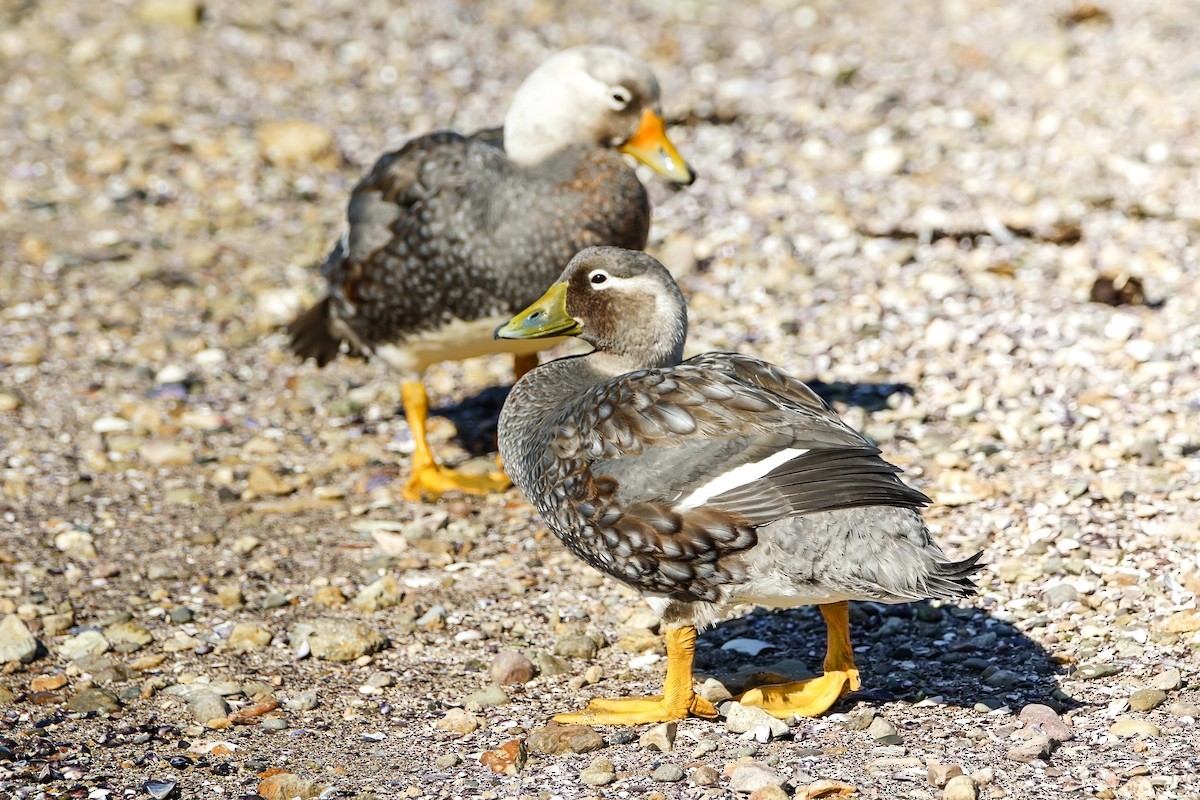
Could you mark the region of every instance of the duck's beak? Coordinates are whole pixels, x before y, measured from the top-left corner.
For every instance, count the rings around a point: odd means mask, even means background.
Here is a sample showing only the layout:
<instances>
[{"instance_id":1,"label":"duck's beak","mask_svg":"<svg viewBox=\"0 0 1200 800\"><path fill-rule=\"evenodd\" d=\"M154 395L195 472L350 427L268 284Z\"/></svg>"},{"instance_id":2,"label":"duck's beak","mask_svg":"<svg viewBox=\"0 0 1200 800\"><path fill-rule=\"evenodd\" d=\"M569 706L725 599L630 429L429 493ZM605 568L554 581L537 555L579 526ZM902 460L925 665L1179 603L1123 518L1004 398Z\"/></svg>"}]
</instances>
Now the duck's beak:
<instances>
[{"instance_id":1,"label":"duck's beak","mask_svg":"<svg viewBox=\"0 0 1200 800\"><path fill-rule=\"evenodd\" d=\"M673 182L689 185L695 181L696 173L679 154L666 135L664 122L661 116L649 107L643 111L637 131L625 144L620 146L620 151L633 157L651 167L654 171Z\"/></svg>"},{"instance_id":2,"label":"duck's beak","mask_svg":"<svg viewBox=\"0 0 1200 800\"><path fill-rule=\"evenodd\" d=\"M580 323L568 314L566 308L567 283L561 282L555 284L540 298L505 324L498 327L494 333L495 339L532 339L575 335L583 331Z\"/></svg>"}]
</instances>

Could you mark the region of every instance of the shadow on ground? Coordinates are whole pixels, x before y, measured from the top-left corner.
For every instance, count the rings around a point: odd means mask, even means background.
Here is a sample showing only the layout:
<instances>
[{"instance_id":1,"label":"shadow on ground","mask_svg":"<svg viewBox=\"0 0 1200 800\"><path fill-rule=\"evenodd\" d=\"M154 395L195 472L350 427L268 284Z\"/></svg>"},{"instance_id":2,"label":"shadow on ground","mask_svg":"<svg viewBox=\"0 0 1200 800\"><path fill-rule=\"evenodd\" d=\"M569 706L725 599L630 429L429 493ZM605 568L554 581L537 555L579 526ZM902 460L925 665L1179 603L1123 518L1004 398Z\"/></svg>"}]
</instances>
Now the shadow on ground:
<instances>
[{"instance_id":1,"label":"shadow on ground","mask_svg":"<svg viewBox=\"0 0 1200 800\"><path fill-rule=\"evenodd\" d=\"M981 703L996 708L1007 706L1015 711L1030 703L1044 703L1062 712L1082 705L1061 692L1057 678L1065 672L1042 647L1011 624L998 620L980 608L945 606L925 602L891 606L868 603L851 604L851 638L856 649L866 647L866 652L855 652L863 688L843 698L833 710L846 710L859 700L874 704L894 701L915 702L938 696L943 703L971 709ZM753 672L769 671L800 679L819 673L825 646L825 626L815 607L770 612L759 608L747 616L722 623L701 635L698 646L696 670L699 677L716 677L736 692ZM737 637L768 642L773 646L753 657L721 647Z\"/></svg>"}]
</instances>

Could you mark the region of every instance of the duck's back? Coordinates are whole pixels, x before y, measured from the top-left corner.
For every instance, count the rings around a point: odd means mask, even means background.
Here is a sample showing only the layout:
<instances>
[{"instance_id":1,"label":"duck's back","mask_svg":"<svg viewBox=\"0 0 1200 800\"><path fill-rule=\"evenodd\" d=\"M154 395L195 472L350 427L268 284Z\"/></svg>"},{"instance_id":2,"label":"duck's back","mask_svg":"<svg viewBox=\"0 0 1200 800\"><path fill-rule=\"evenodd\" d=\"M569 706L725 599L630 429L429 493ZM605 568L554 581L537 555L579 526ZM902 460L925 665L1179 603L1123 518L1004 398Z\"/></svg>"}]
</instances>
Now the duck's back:
<instances>
[{"instance_id":1,"label":"duck's back","mask_svg":"<svg viewBox=\"0 0 1200 800\"><path fill-rule=\"evenodd\" d=\"M381 158L353 192L349 207L347 235L330 255L323 270L330 280L329 299L314 310L306 325L299 318L292 331L296 352L326 361L336 353L336 339L347 339L354 349L370 351L386 344L404 346L456 323L483 321L515 312L538 296L578 250L597 244L613 244L633 249L644 248L649 224L649 203L633 170L616 151L590 146L570 147L533 168L517 168L505 157L496 131L486 131L470 138L445 131L422 137Z\"/></svg>"}]
</instances>

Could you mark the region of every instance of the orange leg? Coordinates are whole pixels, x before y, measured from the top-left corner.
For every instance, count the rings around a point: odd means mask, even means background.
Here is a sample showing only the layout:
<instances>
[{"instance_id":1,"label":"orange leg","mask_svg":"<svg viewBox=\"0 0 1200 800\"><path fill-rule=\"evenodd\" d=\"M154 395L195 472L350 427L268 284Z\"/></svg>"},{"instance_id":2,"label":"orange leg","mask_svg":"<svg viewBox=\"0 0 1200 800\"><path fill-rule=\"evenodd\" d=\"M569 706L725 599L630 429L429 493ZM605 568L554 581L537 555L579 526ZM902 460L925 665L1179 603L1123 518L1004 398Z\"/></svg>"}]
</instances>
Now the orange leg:
<instances>
[{"instance_id":1,"label":"orange leg","mask_svg":"<svg viewBox=\"0 0 1200 800\"><path fill-rule=\"evenodd\" d=\"M758 706L773 716L784 719L793 716L815 717L824 713L847 691L857 690L860 686L859 673L854 663L849 633L849 602L843 601L819 606L827 627L827 651L824 661L824 672L822 676L802 681L762 686L747 690L738 700L744 705Z\"/></svg>"},{"instance_id":2,"label":"orange leg","mask_svg":"<svg viewBox=\"0 0 1200 800\"><path fill-rule=\"evenodd\" d=\"M467 493L480 494L506 490L512 483L503 472L496 472L485 475L467 475L437 464L427 439L428 396L424 384L416 380L402 384L402 400L406 416L416 444L416 449L413 455L411 475L402 492L403 498L416 502L424 497L435 499L449 491L459 491Z\"/></svg>"},{"instance_id":3,"label":"orange leg","mask_svg":"<svg viewBox=\"0 0 1200 800\"><path fill-rule=\"evenodd\" d=\"M682 719L691 716L712 719L719 715L713 705L694 693L692 671L695 649L696 630L692 625L666 630L667 668L663 694L641 698L595 699L581 712L559 714L554 717L557 722L606 725L633 725Z\"/></svg>"}]
</instances>

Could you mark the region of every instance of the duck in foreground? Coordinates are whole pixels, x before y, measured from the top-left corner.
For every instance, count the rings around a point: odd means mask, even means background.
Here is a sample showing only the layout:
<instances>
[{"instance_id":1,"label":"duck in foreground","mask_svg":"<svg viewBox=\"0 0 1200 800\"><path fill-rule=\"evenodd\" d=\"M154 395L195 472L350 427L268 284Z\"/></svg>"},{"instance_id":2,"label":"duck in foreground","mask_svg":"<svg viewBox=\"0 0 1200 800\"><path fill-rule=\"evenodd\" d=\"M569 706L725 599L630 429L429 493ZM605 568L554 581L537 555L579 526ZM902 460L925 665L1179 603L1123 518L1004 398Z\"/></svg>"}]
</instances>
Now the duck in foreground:
<instances>
[{"instance_id":1,"label":"duck in foreground","mask_svg":"<svg viewBox=\"0 0 1200 800\"><path fill-rule=\"evenodd\" d=\"M545 295L495 332L505 339L577 336L595 347L589 354L552 361L529 372L514 386L500 416L500 452L509 474L565 545L588 564L640 591L664 620L668 670L662 696L595 700L582 712L556 716L559 721L598 724L636 724L718 714L713 706L693 692L692 666L697 628L712 624L730 603L755 603L774 608L818 604L828 630L823 675L809 680L750 688L737 699L779 717L822 715L847 691L860 687L849 636L848 600L891 603L968 596L979 555L952 562L932 540L918 510L929 500L897 478L898 471L805 385L771 364L738 354L710 353L682 361L688 318L683 297L667 269L647 254L599 246L578 253Z\"/></svg>"},{"instance_id":2,"label":"duck in foreground","mask_svg":"<svg viewBox=\"0 0 1200 800\"><path fill-rule=\"evenodd\" d=\"M494 328L536 297L580 248L603 243L641 249L646 243L650 214L646 192L622 153L644 162L672 182L690 184L696 176L665 135L658 82L646 64L614 48L587 46L561 52L537 68L518 88L501 130L487 130L468 137L444 131L417 138L398 151L383 156L353 191L349 204L347 233L321 267L329 281L328 296L290 323L291 348L323 367L344 348L357 355L375 355L403 374L402 403L417 446L405 498L435 497L450 489L479 493L507 488L510 480L502 473L471 477L440 466L425 439L429 400L420 376L431 364L500 352L514 353L517 377L537 363L536 351L554 343L542 341L495 341Z\"/></svg>"}]
</instances>

